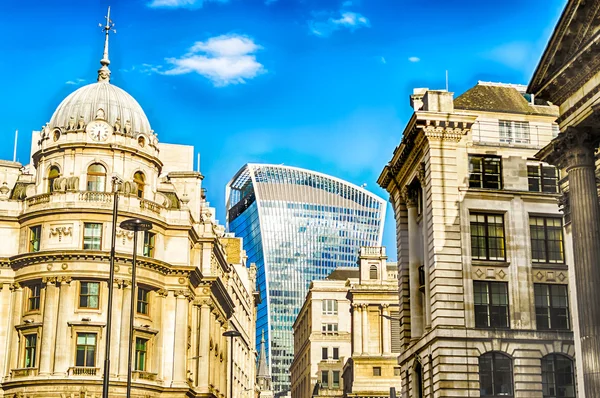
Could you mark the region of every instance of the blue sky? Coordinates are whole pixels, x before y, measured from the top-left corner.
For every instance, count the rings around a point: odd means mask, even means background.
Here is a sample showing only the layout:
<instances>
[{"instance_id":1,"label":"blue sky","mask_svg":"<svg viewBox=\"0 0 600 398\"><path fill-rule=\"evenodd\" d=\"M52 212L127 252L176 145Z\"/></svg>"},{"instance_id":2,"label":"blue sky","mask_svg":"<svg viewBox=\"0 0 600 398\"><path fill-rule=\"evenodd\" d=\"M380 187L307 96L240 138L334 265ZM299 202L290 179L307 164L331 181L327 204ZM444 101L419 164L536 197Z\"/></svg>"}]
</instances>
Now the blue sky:
<instances>
[{"instance_id":1,"label":"blue sky","mask_svg":"<svg viewBox=\"0 0 600 398\"><path fill-rule=\"evenodd\" d=\"M89 0L83 1L3 0L0 4L0 19L4 37L0 44L0 73L3 78L0 100L0 129L8 144L0 148L0 158L11 159L13 130L20 129L18 158L26 164L30 143L30 133L46 123L61 100L78 87L94 81L102 52L103 37L99 27L109 4L117 33L111 37L110 54L112 75L111 82L132 94L144 108L161 142L192 144L201 154L205 188L220 220L224 222L224 186L245 162L281 163L316 170L359 184L387 199L386 193L377 187L376 179L401 138L403 128L411 114L408 97L414 87L444 88L448 69L450 91L460 94L480 80L527 84L566 0L412 0ZM395 258L395 236L393 214L389 207L384 240L391 258Z\"/></svg>"}]
</instances>

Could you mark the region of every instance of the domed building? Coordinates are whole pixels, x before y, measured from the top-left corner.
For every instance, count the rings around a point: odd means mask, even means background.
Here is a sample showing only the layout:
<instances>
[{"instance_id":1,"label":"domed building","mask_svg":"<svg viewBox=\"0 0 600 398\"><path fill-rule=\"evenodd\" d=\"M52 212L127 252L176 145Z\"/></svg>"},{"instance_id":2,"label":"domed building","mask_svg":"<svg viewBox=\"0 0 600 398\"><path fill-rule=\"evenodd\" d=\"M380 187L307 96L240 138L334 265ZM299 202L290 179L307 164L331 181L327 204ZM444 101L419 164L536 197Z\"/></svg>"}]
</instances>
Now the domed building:
<instances>
[{"instance_id":1,"label":"domed building","mask_svg":"<svg viewBox=\"0 0 600 398\"><path fill-rule=\"evenodd\" d=\"M16 162L0 161L0 358L1 396L34 398L101 397L108 341L110 337L109 397L124 397L129 373L128 354L132 348L132 397L243 397L255 390L255 267L247 266L241 240L225 233L204 195L201 172L194 170L194 147L160 143L142 107L132 96L110 82L107 25L105 47L97 82L81 87L65 98L41 131L33 133L31 163L25 167ZM149 231L138 233L136 284L132 287L133 232L116 227L113 235L113 211L115 197L118 204L117 226L125 219L138 218L153 223ZM111 242L115 242L114 279L110 284ZM223 332L233 330L240 332L238 337L224 337ZM130 328L132 299L135 309L132 334ZM107 321L110 310L112 320L109 331ZM108 302L112 285L112 307Z\"/></svg>"}]
</instances>

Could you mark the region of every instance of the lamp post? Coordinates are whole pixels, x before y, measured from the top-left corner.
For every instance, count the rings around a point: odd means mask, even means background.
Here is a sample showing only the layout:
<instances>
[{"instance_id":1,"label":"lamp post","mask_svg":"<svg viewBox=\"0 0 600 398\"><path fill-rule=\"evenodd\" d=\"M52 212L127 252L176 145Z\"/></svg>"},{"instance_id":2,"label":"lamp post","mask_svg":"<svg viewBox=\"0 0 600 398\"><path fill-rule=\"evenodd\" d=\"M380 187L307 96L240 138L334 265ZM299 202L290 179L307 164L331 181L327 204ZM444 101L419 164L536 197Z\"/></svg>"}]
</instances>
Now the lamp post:
<instances>
[{"instance_id":1,"label":"lamp post","mask_svg":"<svg viewBox=\"0 0 600 398\"><path fill-rule=\"evenodd\" d=\"M230 393L229 397L233 397L233 342L235 337L237 337L241 336L241 333L236 330L232 329L225 332L223 334L224 337L230 337L230 357L229 361L230 365L229 364L230 369L229 376L229 393Z\"/></svg>"},{"instance_id":2,"label":"lamp post","mask_svg":"<svg viewBox=\"0 0 600 398\"><path fill-rule=\"evenodd\" d=\"M132 351L134 342L133 339L133 335L135 307L136 302L135 298L136 284L136 267L138 231L149 231L152 227L152 223L148 221L137 218L124 220L120 225L122 229L134 232L133 243L132 268L131 272L132 276L131 287L132 285L131 296L130 315L129 336L128 359L128 367L127 382L126 397L130 398L131 396L132 357Z\"/></svg>"},{"instance_id":3,"label":"lamp post","mask_svg":"<svg viewBox=\"0 0 600 398\"><path fill-rule=\"evenodd\" d=\"M111 335L112 313L113 290L114 276L115 249L116 239L116 227L118 212L118 186L123 182L118 176L113 176L112 179L113 201L112 224L111 247L109 265L108 295L107 312L107 321L106 323L107 331L105 343L105 349L104 372L103 381L102 398L109 398L110 357L111 349Z\"/></svg>"}]
</instances>

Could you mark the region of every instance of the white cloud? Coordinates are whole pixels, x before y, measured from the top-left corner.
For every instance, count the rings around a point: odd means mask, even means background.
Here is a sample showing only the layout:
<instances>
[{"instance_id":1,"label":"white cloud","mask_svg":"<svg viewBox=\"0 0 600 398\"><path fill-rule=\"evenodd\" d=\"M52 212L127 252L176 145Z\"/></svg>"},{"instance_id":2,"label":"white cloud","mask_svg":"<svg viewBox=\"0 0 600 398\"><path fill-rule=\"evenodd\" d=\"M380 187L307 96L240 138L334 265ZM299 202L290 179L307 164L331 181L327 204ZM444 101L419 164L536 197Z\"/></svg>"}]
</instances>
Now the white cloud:
<instances>
[{"instance_id":1,"label":"white cloud","mask_svg":"<svg viewBox=\"0 0 600 398\"><path fill-rule=\"evenodd\" d=\"M311 32L317 36L326 37L330 35L335 31L344 28L350 29L352 31L364 27L370 27L370 21L364 16L362 14L349 11L343 11L338 19L331 17L324 21L311 20L308 24Z\"/></svg>"},{"instance_id":2,"label":"white cloud","mask_svg":"<svg viewBox=\"0 0 600 398\"><path fill-rule=\"evenodd\" d=\"M420 58L415 56L412 56L408 58L409 61L415 63L420 61Z\"/></svg>"},{"instance_id":3,"label":"white cloud","mask_svg":"<svg viewBox=\"0 0 600 398\"><path fill-rule=\"evenodd\" d=\"M226 3L230 0L153 0L146 5L152 8L201 8L205 2L211 2Z\"/></svg>"},{"instance_id":4,"label":"white cloud","mask_svg":"<svg viewBox=\"0 0 600 398\"><path fill-rule=\"evenodd\" d=\"M352 1L346 1L342 3L342 7L348 7L352 6L353 2L352 4Z\"/></svg>"},{"instance_id":5,"label":"white cloud","mask_svg":"<svg viewBox=\"0 0 600 398\"><path fill-rule=\"evenodd\" d=\"M79 85L85 82L87 80L79 78L78 79L66 81L65 84L72 85Z\"/></svg>"},{"instance_id":6,"label":"white cloud","mask_svg":"<svg viewBox=\"0 0 600 398\"><path fill-rule=\"evenodd\" d=\"M533 44L525 42L513 42L507 43L494 48L485 54L484 57L500 63L513 69L524 69L533 63L537 62L539 52L535 51Z\"/></svg>"},{"instance_id":7,"label":"white cloud","mask_svg":"<svg viewBox=\"0 0 600 398\"><path fill-rule=\"evenodd\" d=\"M386 64L387 64L387 62L385 58L386 57L381 56L383 57L380 57L380 59L381 63Z\"/></svg>"},{"instance_id":8,"label":"white cloud","mask_svg":"<svg viewBox=\"0 0 600 398\"><path fill-rule=\"evenodd\" d=\"M178 58L166 58L167 62L172 65L171 69L156 72L168 75L177 75L191 73L197 73L211 80L215 86L244 83L262 73L266 72L264 66L256 60L255 53L262 48L249 37L237 35L222 35L203 42L196 42L187 53Z\"/></svg>"}]
</instances>

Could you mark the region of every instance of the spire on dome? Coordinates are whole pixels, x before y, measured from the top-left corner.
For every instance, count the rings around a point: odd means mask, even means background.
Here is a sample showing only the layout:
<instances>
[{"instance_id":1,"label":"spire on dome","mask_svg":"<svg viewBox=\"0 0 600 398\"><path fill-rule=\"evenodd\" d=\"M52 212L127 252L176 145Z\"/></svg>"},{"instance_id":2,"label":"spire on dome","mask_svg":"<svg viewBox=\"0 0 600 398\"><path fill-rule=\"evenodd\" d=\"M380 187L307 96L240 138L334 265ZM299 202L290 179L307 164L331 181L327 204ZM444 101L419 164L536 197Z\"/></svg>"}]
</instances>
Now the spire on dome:
<instances>
[{"instance_id":1,"label":"spire on dome","mask_svg":"<svg viewBox=\"0 0 600 398\"><path fill-rule=\"evenodd\" d=\"M102 66L98 71L98 82L110 82L110 70L108 66L110 62L108 54L109 34L111 31L116 34L116 30L114 28L114 24L110 18L110 5L108 8L107 17L105 15L106 23L103 27L103 24L99 24L105 34L105 39L103 57L100 61Z\"/></svg>"}]
</instances>

